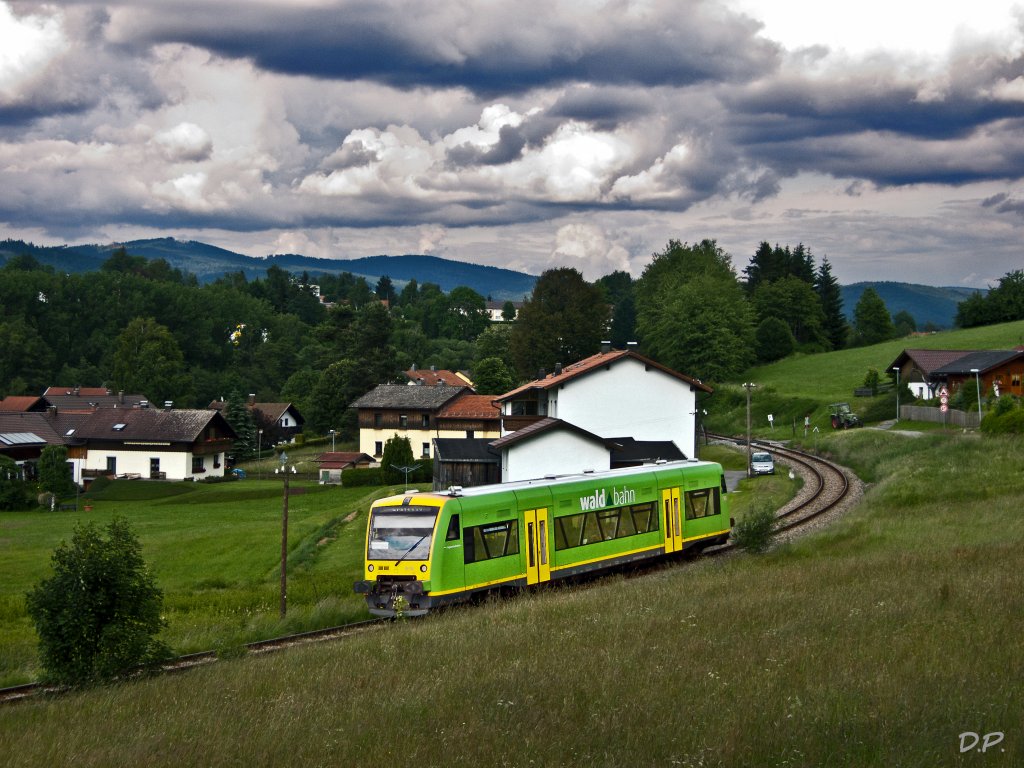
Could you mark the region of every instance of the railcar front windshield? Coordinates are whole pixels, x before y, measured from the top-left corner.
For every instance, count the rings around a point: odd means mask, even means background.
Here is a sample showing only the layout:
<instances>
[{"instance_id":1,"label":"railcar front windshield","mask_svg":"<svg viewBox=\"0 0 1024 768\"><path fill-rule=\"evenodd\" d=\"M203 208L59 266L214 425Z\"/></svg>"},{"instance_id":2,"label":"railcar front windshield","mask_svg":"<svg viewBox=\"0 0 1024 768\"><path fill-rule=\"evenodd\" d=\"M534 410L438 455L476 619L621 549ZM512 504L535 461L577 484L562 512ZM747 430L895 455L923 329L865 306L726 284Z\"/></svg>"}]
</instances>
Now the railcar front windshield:
<instances>
[{"instance_id":1,"label":"railcar front windshield","mask_svg":"<svg viewBox=\"0 0 1024 768\"><path fill-rule=\"evenodd\" d=\"M372 512L368 545L368 560L427 560L429 555L433 531L439 509L435 507L417 506L393 506L374 508Z\"/></svg>"}]
</instances>

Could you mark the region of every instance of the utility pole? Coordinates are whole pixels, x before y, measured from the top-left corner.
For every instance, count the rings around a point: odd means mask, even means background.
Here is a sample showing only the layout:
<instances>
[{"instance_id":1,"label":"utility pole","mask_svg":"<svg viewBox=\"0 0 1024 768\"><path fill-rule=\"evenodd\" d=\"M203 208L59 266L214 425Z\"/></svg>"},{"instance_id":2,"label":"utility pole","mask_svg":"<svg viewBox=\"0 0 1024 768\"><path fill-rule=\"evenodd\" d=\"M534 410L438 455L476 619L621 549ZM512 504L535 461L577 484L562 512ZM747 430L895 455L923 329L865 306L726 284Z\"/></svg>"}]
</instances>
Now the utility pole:
<instances>
[{"instance_id":1,"label":"utility pole","mask_svg":"<svg viewBox=\"0 0 1024 768\"><path fill-rule=\"evenodd\" d=\"M747 478L751 477L751 459L752 455L751 444L751 390L757 385L748 382L742 385L746 391L746 403L747 451Z\"/></svg>"},{"instance_id":2,"label":"utility pole","mask_svg":"<svg viewBox=\"0 0 1024 768\"><path fill-rule=\"evenodd\" d=\"M280 471L283 475L283 503L282 526L281 553L280 600L280 615L282 619L286 616L287 606L287 544L289 492L289 474L286 464L288 457L283 450L280 456Z\"/></svg>"}]
</instances>

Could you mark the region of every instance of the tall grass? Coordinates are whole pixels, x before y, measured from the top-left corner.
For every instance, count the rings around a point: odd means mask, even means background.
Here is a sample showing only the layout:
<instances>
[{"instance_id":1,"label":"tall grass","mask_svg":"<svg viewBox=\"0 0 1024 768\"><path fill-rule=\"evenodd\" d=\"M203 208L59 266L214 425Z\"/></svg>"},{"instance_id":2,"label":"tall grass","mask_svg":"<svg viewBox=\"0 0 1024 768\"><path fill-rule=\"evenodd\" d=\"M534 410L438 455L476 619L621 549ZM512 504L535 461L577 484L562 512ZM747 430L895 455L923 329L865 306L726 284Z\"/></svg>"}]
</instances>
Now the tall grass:
<instances>
[{"instance_id":1,"label":"tall grass","mask_svg":"<svg viewBox=\"0 0 1024 768\"><path fill-rule=\"evenodd\" d=\"M598 766L1010 766L1024 764L1024 660L1019 649L1024 630L1024 519L1019 510L1024 480L1018 470L1020 447L1011 442L942 437L930 445L917 438L861 432L831 436L824 447L845 463L875 466L877 480L858 509L824 532L758 558L742 556L680 564L641 579L619 577L569 589L551 589L393 625L335 644L303 648L268 657L239 659L189 673L19 706L0 713L0 751L11 765L361 765L388 761L419 765ZM959 754L959 733L1005 733L999 752ZM964 467L992 464L991 481L1004 469L1004 481L973 483Z\"/></svg>"}]
</instances>

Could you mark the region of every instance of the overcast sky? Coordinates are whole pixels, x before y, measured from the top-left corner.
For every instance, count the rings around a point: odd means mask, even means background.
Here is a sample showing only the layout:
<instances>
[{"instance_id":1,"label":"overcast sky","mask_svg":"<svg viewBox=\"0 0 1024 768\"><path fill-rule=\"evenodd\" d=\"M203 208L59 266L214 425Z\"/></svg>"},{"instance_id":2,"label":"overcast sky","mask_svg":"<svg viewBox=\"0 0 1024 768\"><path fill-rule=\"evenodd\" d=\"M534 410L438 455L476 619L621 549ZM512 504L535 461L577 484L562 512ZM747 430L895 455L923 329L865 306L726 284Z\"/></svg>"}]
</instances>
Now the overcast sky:
<instances>
[{"instance_id":1,"label":"overcast sky","mask_svg":"<svg viewBox=\"0 0 1024 768\"><path fill-rule=\"evenodd\" d=\"M983 0L862 0L857 3L760 0L431 0L213 0L0 2L0 235L45 244L107 242L162 236L201 240L254 256L285 252L332 258L423 253L539 273L550 266L574 265L590 280L619 268L637 274L669 240L716 239L742 271L760 242L808 245L819 260L827 256L839 281L890 280L983 288L1024 263L1024 4Z\"/></svg>"}]
</instances>

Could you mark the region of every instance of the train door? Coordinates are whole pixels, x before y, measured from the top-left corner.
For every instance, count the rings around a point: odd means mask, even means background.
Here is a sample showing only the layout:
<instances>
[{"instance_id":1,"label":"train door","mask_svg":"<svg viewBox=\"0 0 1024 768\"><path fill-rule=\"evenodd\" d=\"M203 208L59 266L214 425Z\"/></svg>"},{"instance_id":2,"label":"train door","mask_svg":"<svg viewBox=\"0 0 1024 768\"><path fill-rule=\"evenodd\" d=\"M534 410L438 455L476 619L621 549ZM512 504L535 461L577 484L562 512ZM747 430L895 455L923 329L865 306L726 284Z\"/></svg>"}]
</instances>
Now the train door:
<instances>
[{"instance_id":1,"label":"train door","mask_svg":"<svg viewBox=\"0 0 1024 768\"><path fill-rule=\"evenodd\" d=\"M661 514L665 537L665 551L669 553L679 551L683 549L682 536L682 528L680 510L680 488L675 488L662 490L662 505Z\"/></svg>"},{"instance_id":2,"label":"train door","mask_svg":"<svg viewBox=\"0 0 1024 768\"><path fill-rule=\"evenodd\" d=\"M527 510L524 514L526 539L527 571L527 584L533 584L550 580L550 561L548 539L548 512L546 508Z\"/></svg>"}]
</instances>

